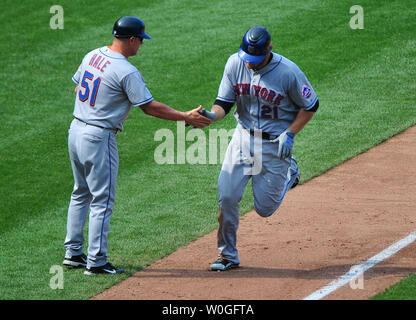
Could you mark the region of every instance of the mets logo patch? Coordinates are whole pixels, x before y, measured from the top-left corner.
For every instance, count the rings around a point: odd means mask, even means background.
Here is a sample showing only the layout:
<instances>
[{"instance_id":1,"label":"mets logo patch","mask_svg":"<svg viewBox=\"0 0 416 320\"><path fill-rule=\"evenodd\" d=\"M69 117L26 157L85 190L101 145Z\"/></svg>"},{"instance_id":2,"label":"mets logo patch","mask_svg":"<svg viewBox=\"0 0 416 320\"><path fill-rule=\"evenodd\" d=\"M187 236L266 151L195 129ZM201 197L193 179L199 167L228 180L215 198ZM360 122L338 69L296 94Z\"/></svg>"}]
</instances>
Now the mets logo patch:
<instances>
[{"instance_id":1,"label":"mets logo patch","mask_svg":"<svg viewBox=\"0 0 416 320\"><path fill-rule=\"evenodd\" d=\"M306 99L310 98L312 94L312 90L311 87L306 84L304 84L301 89L301 93L304 98Z\"/></svg>"}]
</instances>

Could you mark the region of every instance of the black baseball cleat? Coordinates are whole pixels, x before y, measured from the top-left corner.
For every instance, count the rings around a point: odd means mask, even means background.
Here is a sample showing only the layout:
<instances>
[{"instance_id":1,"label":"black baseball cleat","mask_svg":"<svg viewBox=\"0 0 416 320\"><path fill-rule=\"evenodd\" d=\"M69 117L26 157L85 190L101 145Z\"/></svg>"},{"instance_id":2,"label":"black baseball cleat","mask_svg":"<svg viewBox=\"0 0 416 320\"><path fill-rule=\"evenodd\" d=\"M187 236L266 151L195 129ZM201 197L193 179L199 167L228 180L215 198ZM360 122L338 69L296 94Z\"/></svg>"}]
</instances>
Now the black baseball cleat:
<instances>
[{"instance_id":1,"label":"black baseball cleat","mask_svg":"<svg viewBox=\"0 0 416 320\"><path fill-rule=\"evenodd\" d=\"M87 265L87 256L84 254L80 254L82 255L73 256L69 258L67 257L64 258L63 265L66 266L76 268L86 267Z\"/></svg>"},{"instance_id":2,"label":"black baseball cleat","mask_svg":"<svg viewBox=\"0 0 416 320\"><path fill-rule=\"evenodd\" d=\"M296 158L293 155L291 158L291 163L290 167L291 175L296 175L295 179L290 188L291 189L295 188L299 183L300 181L300 172L298 167Z\"/></svg>"},{"instance_id":3,"label":"black baseball cleat","mask_svg":"<svg viewBox=\"0 0 416 320\"><path fill-rule=\"evenodd\" d=\"M107 262L105 265L97 267L87 267L85 271L84 272L85 275L107 274L113 274L124 273L124 271L123 269L119 269L113 266L111 263Z\"/></svg>"},{"instance_id":4,"label":"black baseball cleat","mask_svg":"<svg viewBox=\"0 0 416 320\"><path fill-rule=\"evenodd\" d=\"M220 257L222 258L218 258L215 262L210 265L210 269L213 271L224 271L236 268L240 267L239 266L239 264L237 264L227 260L227 259Z\"/></svg>"},{"instance_id":5,"label":"black baseball cleat","mask_svg":"<svg viewBox=\"0 0 416 320\"><path fill-rule=\"evenodd\" d=\"M300 179L300 174L298 174L290 188L291 189L295 188L299 183Z\"/></svg>"}]
</instances>

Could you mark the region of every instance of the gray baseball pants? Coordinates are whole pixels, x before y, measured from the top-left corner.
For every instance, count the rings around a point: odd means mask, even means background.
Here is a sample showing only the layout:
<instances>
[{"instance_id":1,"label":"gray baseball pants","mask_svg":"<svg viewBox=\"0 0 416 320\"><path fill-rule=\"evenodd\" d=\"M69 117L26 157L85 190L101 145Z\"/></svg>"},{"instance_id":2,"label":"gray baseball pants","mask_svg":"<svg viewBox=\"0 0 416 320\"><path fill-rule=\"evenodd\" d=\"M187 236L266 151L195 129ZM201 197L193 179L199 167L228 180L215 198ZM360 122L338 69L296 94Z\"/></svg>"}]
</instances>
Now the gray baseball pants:
<instances>
[{"instance_id":1,"label":"gray baseball pants","mask_svg":"<svg viewBox=\"0 0 416 320\"><path fill-rule=\"evenodd\" d=\"M281 204L286 193L294 182L299 172L296 160L292 157L281 160L277 157L277 143L265 140L260 137L255 137L246 132L239 124L235 131L227 150L218 180L219 206L219 225L217 237L218 247L221 256L234 263L240 264L237 247L237 232L239 224L239 203L242 198L246 186L250 178L252 179L252 187L254 199L254 208L260 216L267 217L273 214Z\"/></svg>"},{"instance_id":2,"label":"gray baseball pants","mask_svg":"<svg viewBox=\"0 0 416 320\"><path fill-rule=\"evenodd\" d=\"M84 228L88 212L90 211L88 230L88 258L87 267L98 267L107 264L107 253L109 228L115 200L116 186L119 163L117 144L115 132L86 124L74 118L71 124L68 137L68 147L74 179L74 186L71 196L68 212L66 238L64 244L66 251L65 257L69 258L83 253L84 239Z\"/></svg>"}]
</instances>

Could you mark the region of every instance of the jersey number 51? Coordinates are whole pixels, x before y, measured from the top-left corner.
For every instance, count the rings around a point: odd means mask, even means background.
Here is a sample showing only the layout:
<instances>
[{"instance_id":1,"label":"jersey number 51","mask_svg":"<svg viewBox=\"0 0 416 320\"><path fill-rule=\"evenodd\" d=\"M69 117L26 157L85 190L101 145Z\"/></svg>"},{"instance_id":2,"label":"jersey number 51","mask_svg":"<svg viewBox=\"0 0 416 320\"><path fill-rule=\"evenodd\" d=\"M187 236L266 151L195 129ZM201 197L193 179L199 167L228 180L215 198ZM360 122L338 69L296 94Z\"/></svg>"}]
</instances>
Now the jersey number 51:
<instances>
[{"instance_id":1,"label":"jersey number 51","mask_svg":"<svg viewBox=\"0 0 416 320\"><path fill-rule=\"evenodd\" d=\"M80 88L78 95L80 101L84 102L90 99L89 102L90 106L94 106L95 104L98 91L101 81L101 77L97 77L94 81L94 76L91 72L85 71L81 81L81 86L85 89L83 90ZM91 97L90 94L90 86L89 82L91 81L93 86L92 85Z\"/></svg>"}]
</instances>

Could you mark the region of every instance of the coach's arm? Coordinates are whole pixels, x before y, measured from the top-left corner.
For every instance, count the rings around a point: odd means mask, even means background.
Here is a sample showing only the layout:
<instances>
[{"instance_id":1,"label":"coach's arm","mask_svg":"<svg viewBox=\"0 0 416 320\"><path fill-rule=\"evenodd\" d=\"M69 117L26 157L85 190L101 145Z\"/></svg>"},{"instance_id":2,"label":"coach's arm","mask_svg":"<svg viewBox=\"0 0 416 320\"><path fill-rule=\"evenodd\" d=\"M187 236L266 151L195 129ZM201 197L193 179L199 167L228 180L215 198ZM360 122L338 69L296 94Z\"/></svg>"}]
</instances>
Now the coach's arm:
<instances>
[{"instance_id":1,"label":"coach's arm","mask_svg":"<svg viewBox=\"0 0 416 320\"><path fill-rule=\"evenodd\" d=\"M163 103L159 102L153 99L152 101L140 106L144 113L148 115L163 119L175 121L184 121L189 124L195 127L200 128L204 127L210 124L211 120L203 116L198 113L202 108L202 106L186 112L182 112L175 109Z\"/></svg>"}]
</instances>

